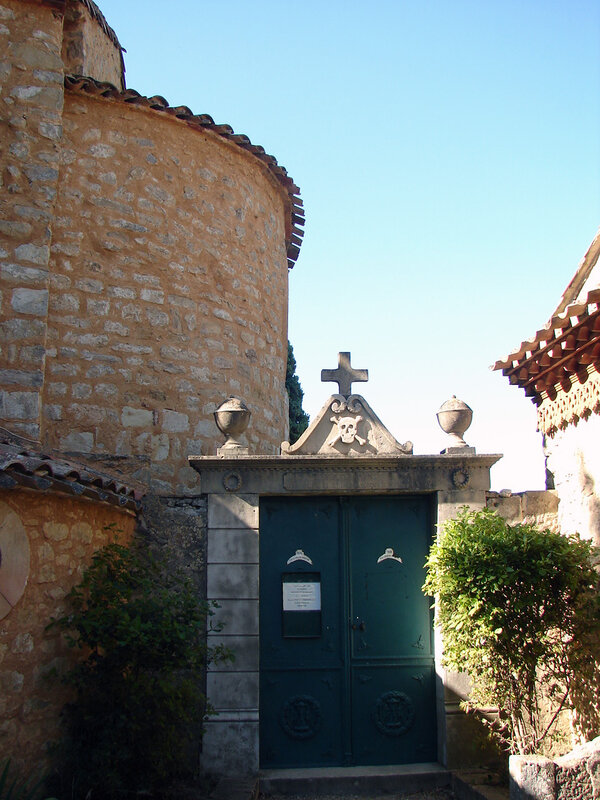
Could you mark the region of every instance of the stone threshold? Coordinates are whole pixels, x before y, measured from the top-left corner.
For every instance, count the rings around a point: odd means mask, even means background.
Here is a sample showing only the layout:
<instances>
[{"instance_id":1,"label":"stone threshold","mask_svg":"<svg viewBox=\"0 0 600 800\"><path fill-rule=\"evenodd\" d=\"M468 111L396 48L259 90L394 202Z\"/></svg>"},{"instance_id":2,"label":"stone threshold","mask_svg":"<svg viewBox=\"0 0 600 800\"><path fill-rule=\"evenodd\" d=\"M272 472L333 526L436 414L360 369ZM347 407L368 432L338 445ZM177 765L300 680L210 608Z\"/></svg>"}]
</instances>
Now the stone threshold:
<instances>
[{"instance_id":1,"label":"stone threshold","mask_svg":"<svg viewBox=\"0 0 600 800\"><path fill-rule=\"evenodd\" d=\"M260 791L268 797L269 794L317 796L331 794L360 794L411 793L439 788L450 787L453 774L437 763L424 763L405 765L390 765L261 770L259 774Z\"/></svg>"},{"instance_id":2,"label":"stone threshold","mask_svg":"<svg viewBox=\"0 0 600 800\"><path fill-rule=\"evenodd\" d=\"M374 792L411 794L415 792L450 787L458 800L508 800L509 794L507 787L488 784L489 775L486 771L450 772L437 763L424 764L396 765L294 769L262 770L258 778L245 778L227 777L221 778L210 796L210 800L257 800L259 792L283 794L305 794L315 796L332 793L342 795L349 792L368 795Z\"/></svg>"}]
</instances>

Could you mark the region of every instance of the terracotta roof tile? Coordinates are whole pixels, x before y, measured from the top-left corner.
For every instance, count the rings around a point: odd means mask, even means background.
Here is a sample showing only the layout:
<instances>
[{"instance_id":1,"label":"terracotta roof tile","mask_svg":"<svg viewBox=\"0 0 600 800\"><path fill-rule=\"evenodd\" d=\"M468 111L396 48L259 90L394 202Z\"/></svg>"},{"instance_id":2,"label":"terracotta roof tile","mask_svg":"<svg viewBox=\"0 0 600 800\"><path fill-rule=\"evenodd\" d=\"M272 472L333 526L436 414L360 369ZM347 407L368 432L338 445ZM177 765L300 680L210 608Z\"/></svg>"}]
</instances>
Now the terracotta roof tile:
<instances>
[{"instance_id":1,"label":"terracotta roof tile","mask_svg":"<svg viewBox=\"0 0 600 800\"><path fill-rule=\"evenodd\" d=\"M0 488L9 488L18 485L45 491L52 490L76 496L88 498L135 511L139 510L143 492L138 488L134 488L112 476L100 472L89 467L64 458L33 451L11 442L0 442Z\"/></svg>"},{"instance_id":2,"label":"terracotta roof tile","mask_svg":"<svg viewBox=\"0 0 600 800\"><path fill-rule=\"evenodd\" d=\"M539 349L542 343L548 343L556 338L556 332L571 327L571 318L589 315L598 309L593 307L600 305L600 287L589 292L584 302L574 303L568 306L560 313L553 316L542 329L538 330L530 339L524 341L511 353L496 361L492 368L493 370L508 369L513 366L513 362L518 361L528 352L532 352Z\"/></svg>"},{"instance_id":3,"label":"terracotta roof tile","mask_svg":"<svg viewBox=\"0 0 600 800\"><path fill-rule=\"evenodd\" d=\"M585 383L589 375L600 368L600 289L594 289L588 293L583 302L572 303L551 318L547 324L528 340L524 341L515 351L496 362L491 369L501 370L511 384L520 386L539 407L545 398L555 399L559 387L568 392L575 383Z\"/></svg>"},{"instance_id":4,"label":"terracotta roof tile","mask_svg":"<svg viewBox=\"0 0 600 800\"><path fill-rule=\"evenodd\" d=\"M191 126L209 130L246 150L263 162L285 190L290 200L291 208L290 217L292 226L286 242L287 247L288 267L292 268L299 255L301 239L304 232L299 226L304 226L305 220L302 200L299 196L300 189L288 175L287 170L278 163L274 156L267 154L262 146L254 145L246 135L234 133L233 129L228 124L218 124L207 114L195 114L186 106L171 107L163 97L157 95L149 98L132 89L120 90L108 82L101 82L89 77L73 75L65 75L65 85L67 89L116 100L166 113L185 121Z\"/></svg>"}]
</instances>

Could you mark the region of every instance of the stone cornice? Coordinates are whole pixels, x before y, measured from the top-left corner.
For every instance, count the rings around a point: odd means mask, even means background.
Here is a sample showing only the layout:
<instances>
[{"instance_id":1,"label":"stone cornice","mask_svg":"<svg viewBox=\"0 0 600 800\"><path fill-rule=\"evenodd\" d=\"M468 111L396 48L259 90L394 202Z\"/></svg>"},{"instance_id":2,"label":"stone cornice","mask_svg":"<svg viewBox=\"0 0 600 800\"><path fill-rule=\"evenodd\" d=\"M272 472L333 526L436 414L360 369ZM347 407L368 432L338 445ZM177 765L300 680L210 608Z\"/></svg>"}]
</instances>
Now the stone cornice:
<instances>
[{"instance_id":1,"label":"stone cornice","mask_svg":"<svg viewBox=\"0 0 600 800\"><path fill-rule=\"evenodd\" d=\"M350 457L333 455L324 457L320 455L291 456L265 455L244 455L232 457L216 456L189 456L188 460L191 467L197 470L225 468L280 469L306 468L317 469L333 469L348 468L353 469L376 468L386 468L391 469L402 467L408 470L416 468L446 467L467 464L474 467L491 467L501 458L503 454L467 454L463 455L452 453L448 454L402 455L358 456Z\"/></svg>"},{"instance_id":2,"label":"stone cornice","mask_svg":"<svg viewBox=\"0 0 600 800\"><path fill-rule=\"evenodd\" d=\"M189 456L189 465L200 474L201 492L250 493L257 494L360 494L389 493L454 492L459 496L471 490L489 490L489 471L502 455L453 454L408 456L386 455L374 457L317 456L257 456L253 455L233 457L209 456Z\"/></svg>"}]
</instances>

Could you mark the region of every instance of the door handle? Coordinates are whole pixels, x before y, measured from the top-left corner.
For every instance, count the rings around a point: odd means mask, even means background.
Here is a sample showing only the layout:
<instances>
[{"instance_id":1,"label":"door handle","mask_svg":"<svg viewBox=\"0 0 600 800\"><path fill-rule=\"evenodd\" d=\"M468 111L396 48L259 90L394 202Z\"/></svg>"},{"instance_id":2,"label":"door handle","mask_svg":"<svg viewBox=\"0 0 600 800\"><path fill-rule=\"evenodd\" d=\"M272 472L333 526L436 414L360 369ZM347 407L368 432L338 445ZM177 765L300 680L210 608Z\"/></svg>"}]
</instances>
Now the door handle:
<instances>
[{"instance_id":1,"label":"door handle","mask_svg":"<svg viewBox=\"0 0 600 800\"><path fill-rule=\"evenodd\" d=\"M365 622L357 617L355 622L351 624L352 630L356 631L357 630L363 632L366 630L366 626Z\"/></svg>"}]
</instances>

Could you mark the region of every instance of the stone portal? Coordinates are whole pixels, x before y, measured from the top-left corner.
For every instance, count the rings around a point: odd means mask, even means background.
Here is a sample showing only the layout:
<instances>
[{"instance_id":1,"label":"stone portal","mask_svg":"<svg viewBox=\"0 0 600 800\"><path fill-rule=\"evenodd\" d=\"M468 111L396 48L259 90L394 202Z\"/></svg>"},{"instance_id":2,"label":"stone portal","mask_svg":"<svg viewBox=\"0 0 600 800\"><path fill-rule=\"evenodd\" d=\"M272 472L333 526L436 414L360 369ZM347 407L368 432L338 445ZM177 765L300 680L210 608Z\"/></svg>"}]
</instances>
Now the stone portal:
<instances>
[{"instance_id":1,"label":"stone portal","mask_svg":"<svg viewBox=\"0 0 600 800\"><path fill-rule=\"evenodd\" d=\"M270 762L298 766L352 763L408 763L431 759L449 767L457 764L463 748L465 719L449 686L456 681L441 668L439 646L433 646L431 619L416 613L413 629L391 609L408 602L413 617L420 602L430 603L416 592L422 581L422 558L438 524L455 515L461 506L485 507L490 468L501 456L477 454L473 447L453 447L438 455L414 455L411 442L399 443L360 395L352 394L352 382L367 379L367 372L350 368L350 354L340 353L338 371L324 371L322 379L338 381L340 392L331 396L296 444L283 443L281 456L250 455L190 457L190 465L198 471L208 503L207 594L221 605L216 618L225 624L221 633L209 633L212 642L228 643L237 655L234 663L208 672L208 697L218 713L208 722L203 744L203 765L211 772L251 774ZM386 610L392 627L407 647L403 652L377 651L384 638ZM341 736L323 749L319 737L339 712L343 721ZM309 649L337 653L337 670L305 659ZM362 604L365 582L381 595L379 617ZM318 509L329 510L325 534L312 540L310 530L318 527ZM375 719L377 747L369 754L370 742L360 725ZM365 703L348 705L344 698L353 680ZM278 737L294 752L285 762L275 753ZM289 521L308 508L310 520L296 530ZM296 676L286 673L286 663L295 665ZM435 731L432 740L418 731ZM365 568L353 574L354 561ZM378 553L366 552L370 540ZM291 646L291 655L277 648ZM366 528L356 520L370 519ZM266 700L270 685L275 695Z\"/></svg>"}]
</instances>

